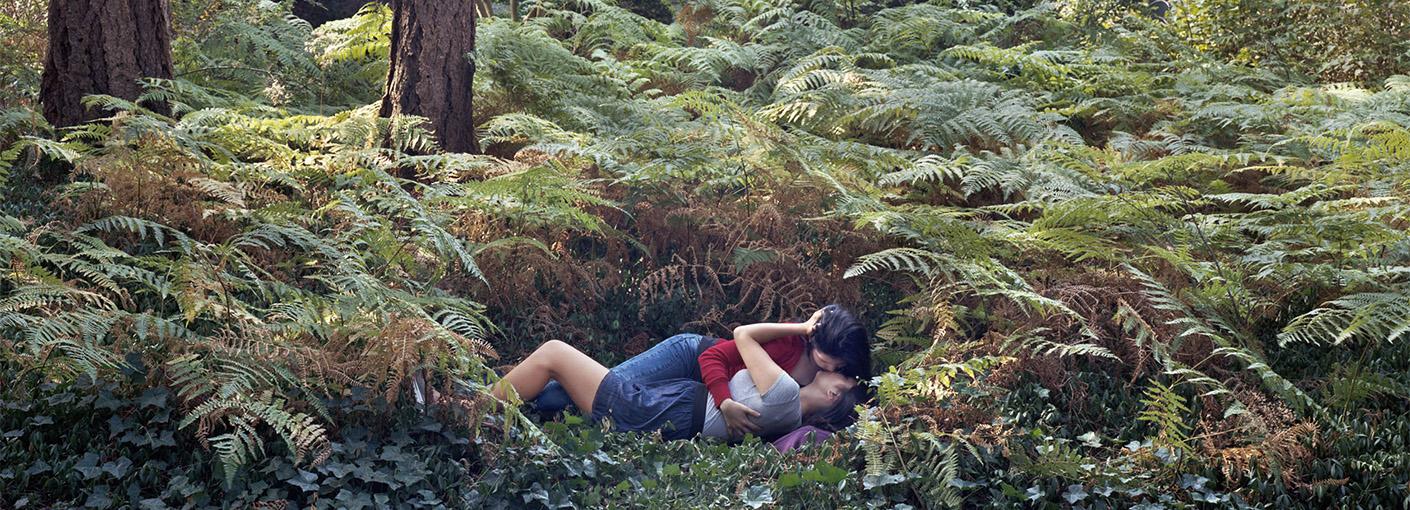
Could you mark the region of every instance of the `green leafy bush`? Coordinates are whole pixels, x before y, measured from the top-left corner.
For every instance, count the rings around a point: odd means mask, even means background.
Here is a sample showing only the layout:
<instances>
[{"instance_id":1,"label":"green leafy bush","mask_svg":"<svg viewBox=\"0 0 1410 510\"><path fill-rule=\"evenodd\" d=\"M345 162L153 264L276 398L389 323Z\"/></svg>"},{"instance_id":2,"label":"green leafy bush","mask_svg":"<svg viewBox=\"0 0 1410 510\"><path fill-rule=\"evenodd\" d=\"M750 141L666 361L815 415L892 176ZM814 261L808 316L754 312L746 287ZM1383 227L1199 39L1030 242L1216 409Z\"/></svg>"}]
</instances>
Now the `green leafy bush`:
<instances>
[{"instance_id":1,"label":"green leafy bush","mask_svg":"<svg viewBox=\"0 0 1410 510\"><path fill-rule=\"evenodd\" d=\"M1288 24L1223 19L1243 6L1185 3L1168 24L1114 9L949 1L897 6L708 0L684 5L669 26L605 2L526 1L523 22L487 17L478 26L476 106L487 155L437 154L416 119L375 119L369 103L385 68L387 11L377 5L312 32L273 2L178 14L185 41L177 58L188 69L215 63L248 70L149 83L149 96L172 102L176 119L109 97L88 99L113 118L56 133L25 109L0 116L5 201L0 220L0 353L18 384L7 388L0 492L29 506L216 505L531 507L1132 507L1401 505L1406 499L1409 296L1410 83L1398 67L1395 8L1333 35L1313 4L1257 4ZM724 335L739 322L787 319L834 300L855 307L876 333L877 395L856 427L827 444L781 455L764 443L673 442L609 432L575 418L543 424L495 409L483 392L491 358L511 360L551 337L568 340L613 363L681 330ZM312 81L328 92L270 95L269 85ZM158 477L147 464L193 470L181 483ZM419 371L449 400L426 407ZM1358 87L1289 77L1286 71L1364 83ZM1284 42L1313 63L1285 63ZM95 432L62 436L72 424Z\"/></svg>"},{"instance_id":2,"label":"green leafy bush","mask_svg":"<svg viewBox=\"0 0 1410 510\"><path fill-rule=\"evenodd\" d=\"M1405 3L1385 0L1332 1L1326 0L1197 0L1176 2L1171 18L1179 33L1203 49L1240 62L1260 65L1270 69L1284 69L1323 80L1368 83L1376 83L1392 75L1410 73L1410 47L1403 36L1410 28L1410 8Z\"/></svg>"}]
</instances>

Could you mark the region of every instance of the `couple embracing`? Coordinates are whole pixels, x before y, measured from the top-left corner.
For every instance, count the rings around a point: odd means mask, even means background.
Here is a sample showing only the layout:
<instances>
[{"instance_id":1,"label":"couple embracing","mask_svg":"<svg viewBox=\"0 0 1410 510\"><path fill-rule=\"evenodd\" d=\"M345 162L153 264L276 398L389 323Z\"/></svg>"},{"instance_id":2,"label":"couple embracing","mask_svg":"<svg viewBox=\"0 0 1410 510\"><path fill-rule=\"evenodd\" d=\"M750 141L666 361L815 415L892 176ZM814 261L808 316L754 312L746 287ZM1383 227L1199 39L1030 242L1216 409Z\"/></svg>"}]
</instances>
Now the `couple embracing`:
<instances>
[{"instance_id":1,"label":"couple embracing","mask_svg":"<svg viewBox=\"0 0 1410 510\"><path fill-rule=\"evenodd\" d=\"M738 442L748 432L770 441L805 425L836 432L856 421L855 406L868 398L864 380L870 376L870 354L867 332L850 312L838 305L827 305L802 323L757 323L735 327L732 341L691 334L674 335L644 352L610 369L564 342L551 339L502 377L493 387L493 395L505 401L512 390L541 413L552 414L574 405L596 421L610 421L616 430L644 432L660 431L666 439L684 439L700 435Z\"/></svg>"}]
</instances>

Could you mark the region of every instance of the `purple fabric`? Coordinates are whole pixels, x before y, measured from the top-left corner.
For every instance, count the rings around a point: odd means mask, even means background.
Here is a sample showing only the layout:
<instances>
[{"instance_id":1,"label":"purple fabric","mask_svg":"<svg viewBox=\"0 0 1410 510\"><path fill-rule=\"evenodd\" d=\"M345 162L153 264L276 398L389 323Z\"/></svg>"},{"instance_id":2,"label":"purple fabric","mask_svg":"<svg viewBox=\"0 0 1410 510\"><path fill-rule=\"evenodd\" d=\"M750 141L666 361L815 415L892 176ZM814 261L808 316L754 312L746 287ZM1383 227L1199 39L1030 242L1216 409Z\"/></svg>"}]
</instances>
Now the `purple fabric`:
<instances>
[{"instance_id":1,"label":"purple fabric","mask_svg":"<svg viewBox=\"0 0 1410 510\"><path fill-rule=\"evenodd\" d=\"M805 445L821 443L827 440L833 433L811 426L803 426L777 439L773 443L774 447L780 452L786 452Z\"/></svg>"}]
</instances>

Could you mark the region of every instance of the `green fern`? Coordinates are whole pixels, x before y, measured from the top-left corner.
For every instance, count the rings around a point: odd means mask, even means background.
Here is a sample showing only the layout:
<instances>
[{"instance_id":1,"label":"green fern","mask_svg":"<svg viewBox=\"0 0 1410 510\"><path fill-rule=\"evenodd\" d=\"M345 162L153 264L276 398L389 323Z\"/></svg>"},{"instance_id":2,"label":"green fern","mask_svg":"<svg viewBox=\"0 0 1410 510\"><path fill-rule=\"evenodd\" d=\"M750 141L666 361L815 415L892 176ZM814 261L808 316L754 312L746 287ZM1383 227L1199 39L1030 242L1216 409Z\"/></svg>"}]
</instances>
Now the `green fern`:
<instances>
[{"instance_id":1,"label":"green fern","mask_svg":"<svg viewBox=\"0 0 1410 510\"><path fill-rule=\"evenodd\" d=\"M1399 341L1410 334L1410 290L1401 289L1384 292L1367 292L1348 295L1329 301L1325 305L1292 319L1279 335L1279 344L1298 342L1318 344L1338 344L1353 340L1370 343Z\"/></svg>"},{"instance_id":2,"label":"green fern","mask_svg":"<svg viewBox=\"0 0 1410 510\"><path fill-rule=\"evenodd\" d=\"M1086 480L1090 472L1082 466L1092 464L1092 459L1083 455L1067 443L1059 442L1052 442L1036 446L1036 457L1023 449L1012 449L1010 459L1015 469L1031 476L1049 478L1058 478L1072 480Z\"/></svg>"},{"instance_id":3,"label":"green fern","mask_svg":"<svg viewBox=\"0 0 1410 510\"><path fill-rule=\"evenodd\" d=\"M1193 448L1190 436L1191 427L1186 420L1191 411L1184 397L1173 388L1158 381L1152 381L1144 391L1144 396L1141 401L1145 407L1138 416L1138 420L1150 423L1157 429L1155 439L1157 443L1185 453L1191 452Z\"/></svg>"}]
</instances>

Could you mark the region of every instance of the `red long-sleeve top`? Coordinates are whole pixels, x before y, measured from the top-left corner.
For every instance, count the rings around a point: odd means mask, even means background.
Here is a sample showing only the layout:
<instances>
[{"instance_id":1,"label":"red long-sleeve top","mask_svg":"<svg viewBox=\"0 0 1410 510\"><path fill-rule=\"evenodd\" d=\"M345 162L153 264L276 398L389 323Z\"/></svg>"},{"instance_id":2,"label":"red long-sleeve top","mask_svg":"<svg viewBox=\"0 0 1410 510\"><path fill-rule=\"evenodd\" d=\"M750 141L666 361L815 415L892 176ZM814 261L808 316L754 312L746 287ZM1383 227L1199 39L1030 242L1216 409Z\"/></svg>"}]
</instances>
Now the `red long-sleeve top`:
<instances>
[{"instance_id":1,"label":"red long-sleeve top","mask_svg":"<svg viewBox=\"0 0 1410 510\"><path fill-rule=\"evenodd\" d=\"M746 368L738 348L734 340L722 340L704 351L698 358L702 380L718 406L732 396L729 386L730 379L738 372ZM802 336L788 336L761 344L765 351L786 372L791 372L803 355L806 339Z\"/></svg>"}]
</instances>

